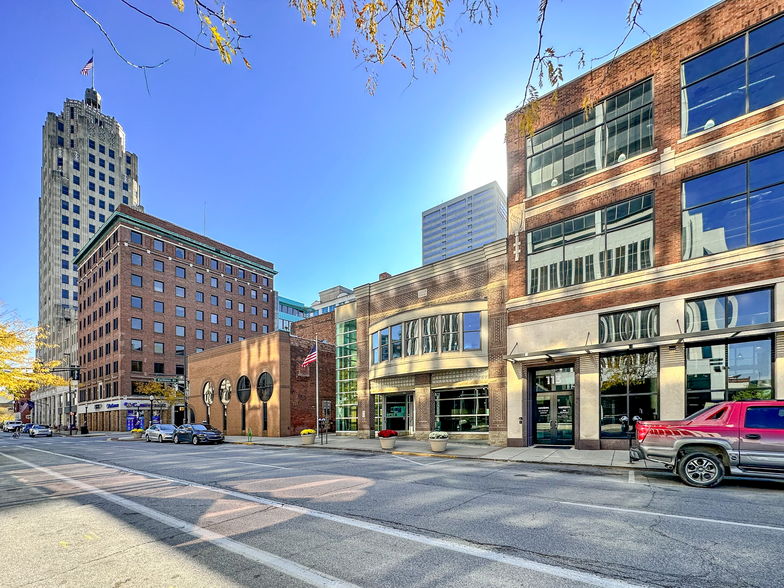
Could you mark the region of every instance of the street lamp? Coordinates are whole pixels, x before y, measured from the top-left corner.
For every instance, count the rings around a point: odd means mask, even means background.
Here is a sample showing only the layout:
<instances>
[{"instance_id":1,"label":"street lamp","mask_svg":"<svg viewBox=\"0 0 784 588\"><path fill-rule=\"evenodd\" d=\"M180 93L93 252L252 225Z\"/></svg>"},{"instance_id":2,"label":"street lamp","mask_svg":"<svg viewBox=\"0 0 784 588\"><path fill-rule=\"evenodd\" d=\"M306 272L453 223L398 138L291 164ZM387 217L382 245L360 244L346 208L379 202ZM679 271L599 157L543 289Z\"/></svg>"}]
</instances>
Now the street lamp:
<instances>
[{"instance_id":1,"label":"street lamp","mask_svg":"<svg viewBox=\"0 0 784 588\"><path fill-rule=\"evenodd\" d=\"M152 426L153 422L153 404L155 397L151 394L149 398L150 398L150 417L149 426Z\"/></svg>"}]
</instances>

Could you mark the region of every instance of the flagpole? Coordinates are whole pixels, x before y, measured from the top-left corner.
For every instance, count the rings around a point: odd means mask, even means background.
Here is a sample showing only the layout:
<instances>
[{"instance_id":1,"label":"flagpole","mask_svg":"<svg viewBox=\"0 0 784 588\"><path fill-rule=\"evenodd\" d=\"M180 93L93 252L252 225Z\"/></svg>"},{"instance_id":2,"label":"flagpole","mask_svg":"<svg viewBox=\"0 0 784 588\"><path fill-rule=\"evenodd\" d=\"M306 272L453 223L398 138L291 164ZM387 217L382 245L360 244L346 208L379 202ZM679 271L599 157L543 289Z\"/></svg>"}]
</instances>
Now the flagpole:
<instances>
[{"instance_id":1,"label":"flagpole","mask_svg":"<svg viewBox=\"0 0 784 588\"><path fill-rule=\"evenodd\" d=\"M91 50L91 58L93 66L92 67L92 88L94 91L95 87L94 78L95 69L94 54L94 50Z\"/></svg>"},{"instance_id":2,"label":"flagpole","mask_svg":"<svg viewBox=\"0 0 784 588\"><path fill-rule=\"evenodd\" d=\"M318 336L316 332L315 349L316 347L316 358L315 362L316 368L316 393L315 397L316 403L316 429L317 433L320 433L319 422L319 373L318 350Z\"/></svg>"}]
</instances>

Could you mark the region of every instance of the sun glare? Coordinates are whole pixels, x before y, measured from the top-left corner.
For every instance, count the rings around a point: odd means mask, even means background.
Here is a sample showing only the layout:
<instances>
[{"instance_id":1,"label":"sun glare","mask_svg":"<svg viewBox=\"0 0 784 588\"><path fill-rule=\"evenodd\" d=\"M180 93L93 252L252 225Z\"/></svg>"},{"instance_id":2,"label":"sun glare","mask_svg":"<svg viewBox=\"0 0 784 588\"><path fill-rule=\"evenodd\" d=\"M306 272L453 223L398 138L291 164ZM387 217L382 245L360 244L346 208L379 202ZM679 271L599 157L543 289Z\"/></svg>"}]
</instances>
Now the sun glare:
<instances>
[{"instance_id":1,"label":"sun glare","mask_svg":"<svg viewBox=\"0 0 784 588\"><path fill-rule=\"evenodd\" d=\"M502 120L488 130L484 134L478 141L469 159L464 171L462 192L467 192L495 180L506 194L507 187L506 160L506 149L504 141L505 131L505 121Z\"/></svg>"}]
</instances>

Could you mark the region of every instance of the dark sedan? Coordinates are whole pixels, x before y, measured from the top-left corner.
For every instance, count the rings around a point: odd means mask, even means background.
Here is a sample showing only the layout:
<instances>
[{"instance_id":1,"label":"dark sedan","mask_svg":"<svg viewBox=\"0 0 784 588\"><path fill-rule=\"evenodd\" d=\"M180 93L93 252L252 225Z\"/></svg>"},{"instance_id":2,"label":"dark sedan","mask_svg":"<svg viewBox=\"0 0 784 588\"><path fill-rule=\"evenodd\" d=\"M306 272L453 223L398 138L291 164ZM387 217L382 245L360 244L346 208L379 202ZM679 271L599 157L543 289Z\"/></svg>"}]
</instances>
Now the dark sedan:
<instances>
[{"instance_id":1,"label":"dark sedan","mask_svg":"<svg viewBox=\"0 0 784 588\"><path fill-rule=\"evenodd\" d=\"M195 445L202 443L222 443L225 439L220 431L211 427L209 428L203 425L197 424L187 424L179 427L174 431L173 440L175 444L182 443L191 443Z\"/></svg>"}]
</instances>

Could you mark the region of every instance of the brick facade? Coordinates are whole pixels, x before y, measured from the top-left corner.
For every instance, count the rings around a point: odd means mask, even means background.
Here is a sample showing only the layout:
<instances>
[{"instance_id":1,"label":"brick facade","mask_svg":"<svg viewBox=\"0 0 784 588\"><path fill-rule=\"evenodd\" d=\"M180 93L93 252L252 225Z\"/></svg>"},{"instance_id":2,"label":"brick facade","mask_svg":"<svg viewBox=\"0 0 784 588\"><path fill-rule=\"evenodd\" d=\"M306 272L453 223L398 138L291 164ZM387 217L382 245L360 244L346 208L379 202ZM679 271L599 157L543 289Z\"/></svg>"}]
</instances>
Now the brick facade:
<instances>
[{"instance_id":1,"label":"brick facade","mask_svg":"<svg viewBox=\"0 0 784 588\"><path fill-rule=\"evenodd\" d=\"M325 341L333 345L335 344L336 333L335 312L328 312L294 322L291 325L291 334L305 339L315 340L317 336L319 341Z\"/></svg>"}]
</instances>

